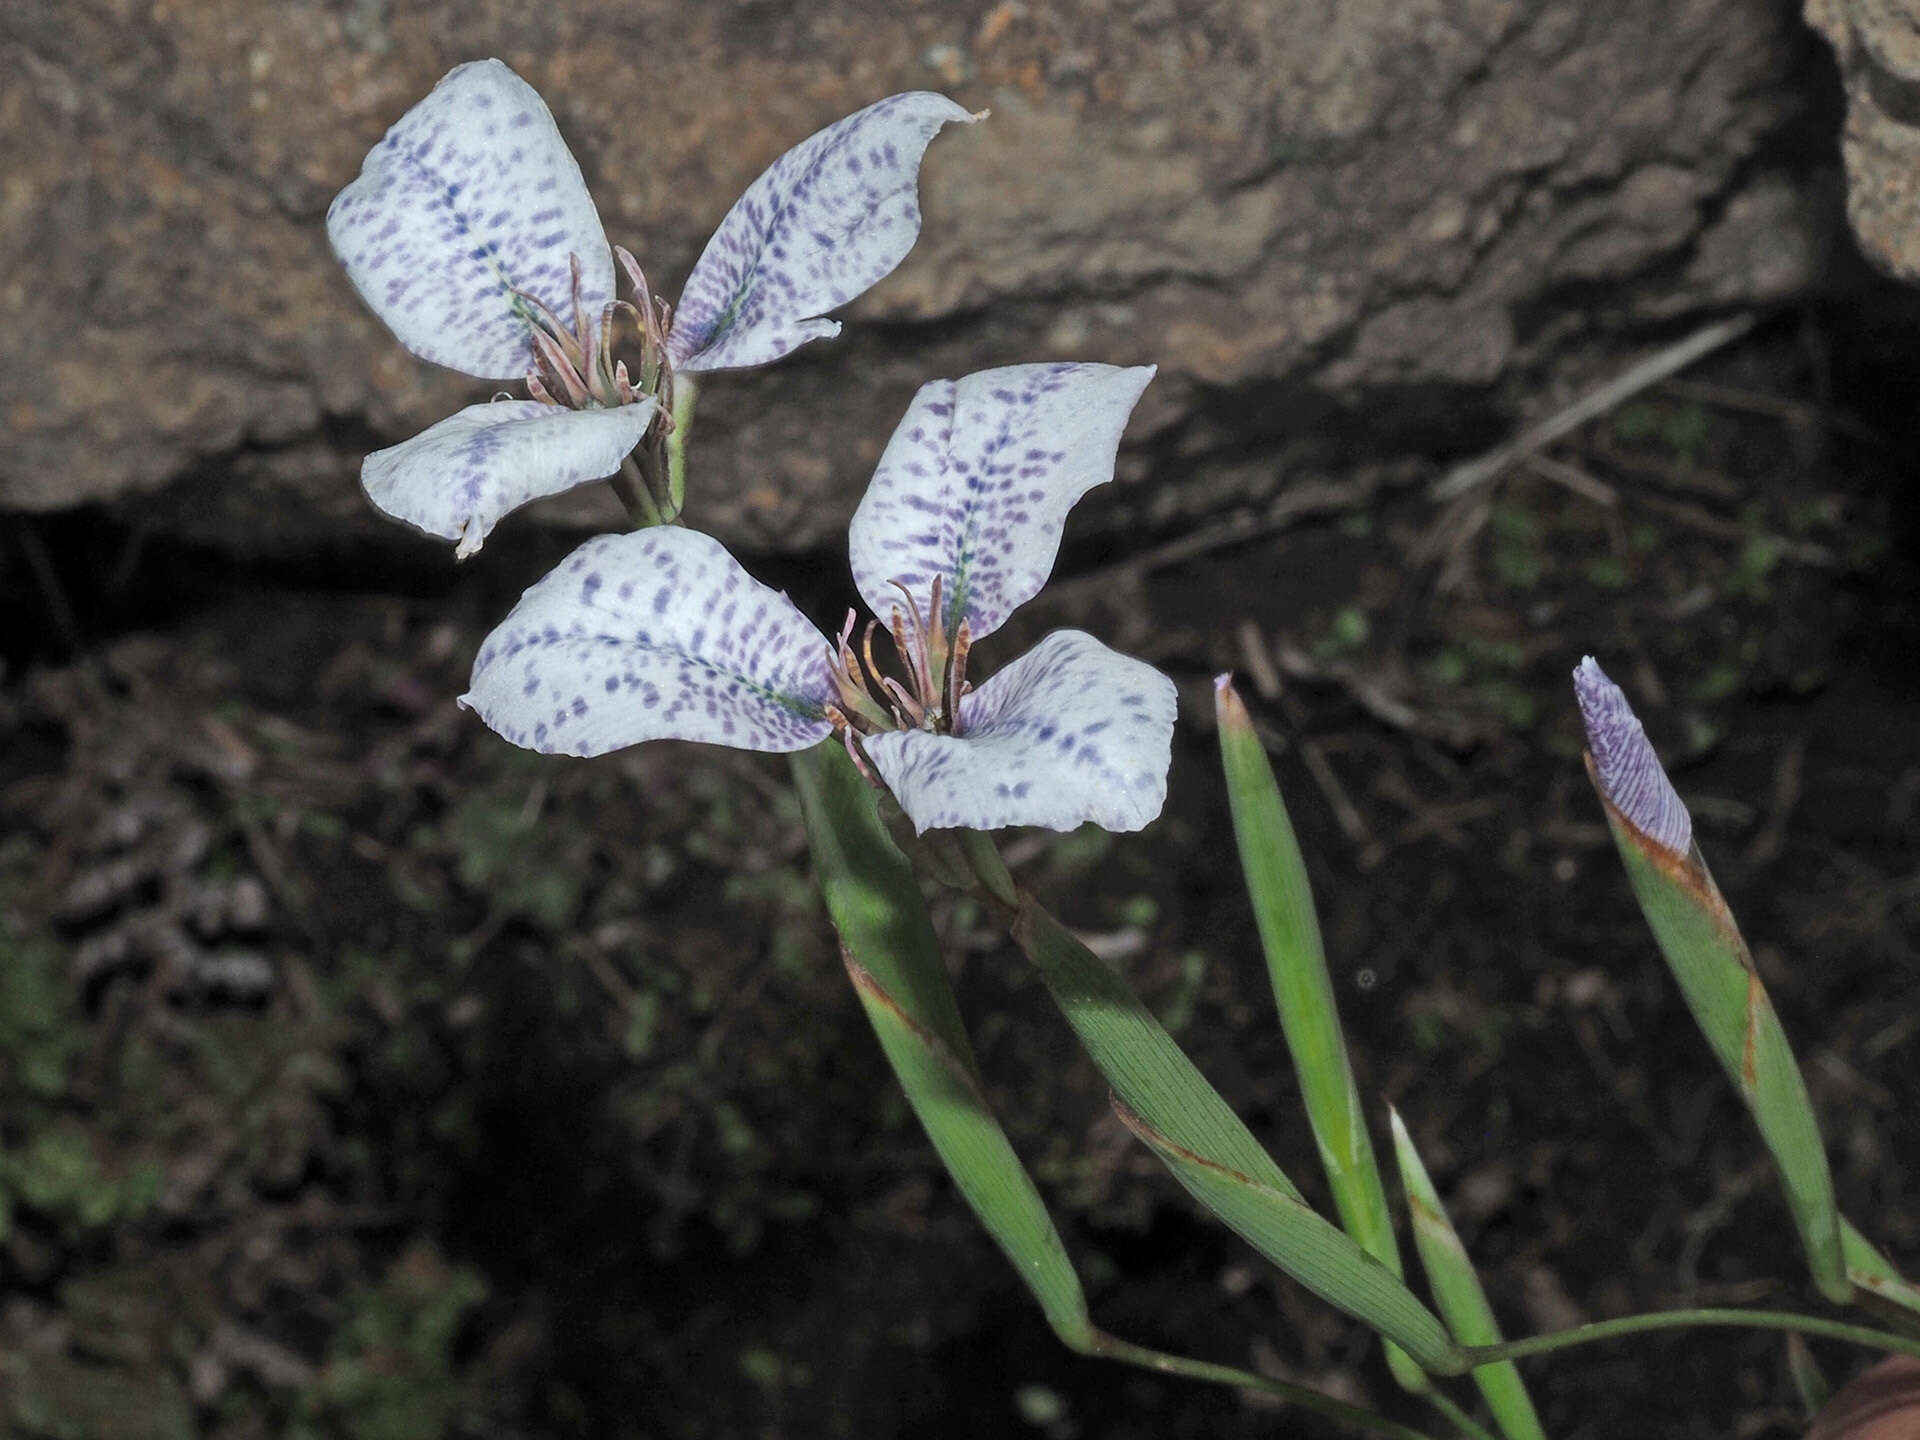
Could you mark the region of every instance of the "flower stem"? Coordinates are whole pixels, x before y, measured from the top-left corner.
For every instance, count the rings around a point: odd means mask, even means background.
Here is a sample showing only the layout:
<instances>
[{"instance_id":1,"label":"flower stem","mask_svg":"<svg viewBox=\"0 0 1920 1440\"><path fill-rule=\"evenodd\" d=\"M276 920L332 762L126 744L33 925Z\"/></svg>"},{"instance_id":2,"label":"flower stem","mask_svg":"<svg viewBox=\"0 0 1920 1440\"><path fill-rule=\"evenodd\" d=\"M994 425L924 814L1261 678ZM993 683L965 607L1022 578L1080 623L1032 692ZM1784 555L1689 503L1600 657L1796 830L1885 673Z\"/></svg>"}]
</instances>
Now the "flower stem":
<instances>
[{"instance_id":1,"label":"flower stem","mask_svg":"<svg viewBox=\"0 0 1920 1440\"><path fill-rule=\"evenodd\" d=\"M990 834L982 831L963 829L958 832L961 850L989 898L1009 911L1016 911L1019 906L1019 896L1016 884L998 851Z\"/></svg>"},{"instance_id":2,"label":"flower stem","mask_svg":"<svg viewBox=\"0 0 1920 1440\"><path fill-rule=\"evenodd\" d=\"M1160 1373L1253 1390L1273 1395L1307 1410L1338 1420L1365 1433L1396 1437L1400 1440L1431 1440L1422 1432L1316 1391L1232 1367L1163 1353L1100 1333L1089 1353ZM1476 1440L1493 1440L1469 1420L1466 1433Z\"/></svg>"},{"instance_id":3,"label":"flower stem","mask_svg":"<svg viewBox=\"0 0 1920 1440\"><path fill-rule=\"evenodd\" d=\"M666 519L673 520L682 513L685 502L685 451L692 427L693 412L697 394L697 386L691 375L676 374L673 378L672 430L667 439L667 461L668 473Z\"/></svg>"},{"instance_id":4,"label":"flower stem","mask_svg":"<svg viewBox=\"0 0 1920 1440\"><path fill-rule=\"evenodd\" d=\"M663 524L665 520L636 462L628 455L614 475L609 477L609 482L637 529L649 528Z\"/></svg>"},{"instance_id":5,"label":"flower stem","mask_svg":"<svg viewBox=\"0 0 1920 1440\"><path fill-rule=\"evenodd\" d=\"M1521 1358L1644 1331L1699 1327L1729 1327L1774 1330L1834 1339L1920 1358L1920 1341L1849 1323L1794 1314L1736 1309L1697 1308L1657 1312L1597 1322L1558 1332L1487 1345L1463 1347L1473 1367L1504 1360Z\"/></svg>"}]
</instances>

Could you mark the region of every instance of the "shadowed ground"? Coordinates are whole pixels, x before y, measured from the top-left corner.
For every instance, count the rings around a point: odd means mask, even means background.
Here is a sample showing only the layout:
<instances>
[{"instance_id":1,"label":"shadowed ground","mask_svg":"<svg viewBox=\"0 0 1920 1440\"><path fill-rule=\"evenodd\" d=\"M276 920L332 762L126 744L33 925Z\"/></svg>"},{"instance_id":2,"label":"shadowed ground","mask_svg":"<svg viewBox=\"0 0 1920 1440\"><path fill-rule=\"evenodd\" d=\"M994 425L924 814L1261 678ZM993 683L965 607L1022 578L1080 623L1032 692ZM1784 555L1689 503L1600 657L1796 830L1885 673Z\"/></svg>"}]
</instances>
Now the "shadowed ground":
<instances>
[{"instance_id":1,"label":"shadowed ground","mask_svg":"<svg viewBox=\"0 0 1920 1440\"><path fill-rule=\"evenodd\" d=\"M0 1395L12 1432L52 1440L203 1437L1207 1436L1323 1433L1231 1394L1100 1367L1059 1350L944 1178L893 1087L836 962L779 764L664 743L586 763L516 753L452 707L480 636L567 542L509 529L478 566L432 586L364 551L253 570L82 514L9 526L0 583L12 615L0 724ZM1406 1115L1513 1334L1662 1304L1808 1304L1786 1218L1756 1139L1689 1022L1634 911L1582 772L1568 671L1595 652L1641 707L1804 1060L1848 1212L1910 1268L1920 1257L1916 855L1920 777L1910 355L1887 305L1789 316L1590 424L1535 462L1444 506L1426 498L1432 465L1284 477L1281 508L1226 511L1230 529L1071 538L1059 583L977 656L983 673L1056 624L1082 624L1174 675L1183 704L1169 812L1141 838L1016 836L1008 848L1024 876L1133 980L1316 1201L1325 1203L1232 864L1208 724L1211 674L1235 667L1270 734L1315 879L1363 1094ZM1120 1128L1037 983L983 915L949 899L940 909L968 1018L1009 1129L1055 1207L1102 1324L1127 1337L1306 1380L1413 1418L1366 1339L1206 1223ZM1798 1426L1776 1336L1643 1337L1529 1367L1553 1435L1790 1436ZM813 609L847 593L841 548L753 565ZM1863 1358L1816 1346L1837 1380Z\"/></svg>"}]
</instances>

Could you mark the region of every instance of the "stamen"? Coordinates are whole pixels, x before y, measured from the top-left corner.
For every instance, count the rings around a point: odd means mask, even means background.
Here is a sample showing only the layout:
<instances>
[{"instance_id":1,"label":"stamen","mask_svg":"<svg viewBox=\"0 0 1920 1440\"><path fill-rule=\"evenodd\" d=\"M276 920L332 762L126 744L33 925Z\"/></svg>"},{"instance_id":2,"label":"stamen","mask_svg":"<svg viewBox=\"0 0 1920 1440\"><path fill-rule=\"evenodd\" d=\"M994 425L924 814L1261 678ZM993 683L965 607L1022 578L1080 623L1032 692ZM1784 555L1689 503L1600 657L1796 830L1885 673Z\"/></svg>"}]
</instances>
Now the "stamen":
<instances>
[{"instance_id":1,"label":"stamen","mask_svg":"<svg viewBox=\"0 0 1920 1440\"><path fill-rule=\"evenodd\" d=\"M656 303L644 274L631 252L620 246L614 246L614 252L617 260L626 273L637 301L634 312L641 339L640 374L643 388L652 391L657 387L663 366L665 326L664 318L656 316ZM662 407L670 413L671 408L663 398Z\"/></svg>"},{"instance_id":2,"label":"stamen","mask_svg":"<svg viewBox=\"0 0 1920 1440\"><path fill-rule=\"evenodd\" d=\"M578 255L570 251L569 260L571 282L570 286L575 333L581 345L583 353L587 352L589 331L582 307L581 291L582 269Z\"/></svg>"},{"instance_id":3,"label":"stamen","mask_svg":"<svg viewBox=\"0 0 1920 1440\"><path fill-rule=\"evenodd\" d=\"M589 327L582 318L578 320L582 350L581 377L591 393L603 403L608 403L610 396L601 393L599 370L601 359L605 352L599 347L596 327Z\"/></svg>"},{"instance_id":4,"label":"stamen","mask_svg":"<svg viewBox=\"0 0 1920 1440\"><path fill-rule=\"evenodd\" d=\"M946 713L949 724L949 733L960 734L959 702L971 688L965 677L971 642L970 623L963 618L955 634L947 678L947 698Z\"/></svg>"},{"instance_id":5,"label":"stamen","mask_svg":"<svg viewBox=\"0 0 1920 1440\"><path fill-rule=\"evenodd\" d=\"M923 639L927 633L926 627L915 598L906 586L897 580L889 582L906 598L912 620L912 631L915 642L910 647L903 633L902 618L897 606L893 612L893 630L897 649L918 691L929 703L933 703L934 693L932 676Z\"/></svg>"},{"instance_id":6,"label":"stamen","mask_svg":"<svg viewBox=\"0 0 1920 1440\"><path fill-rule=\"evenodd\" d=\"M912 697L903 685L890 677L882 677L880 684L893 701L903 726L910 724L914 728L920 727L925 719L926 709Z\"/></svg>"},{"instance_id":7,"label":"stamen","mask_svg":"<svg viewBox=\"0 0 1920 1440\"><path fill-rule=\"evenodd\" d=\"M536 372L530 372L526 378L525 383L530 397L538 403L553 405L559 405Z\"/></svg>"},{"instance_id":8,"label":"stamen","mask_svg":"<svg viewBox=\"0 0 1920 1440\"><path fill-rule=\"evenodd\" d=\"M530 328L535 335L544 331L577 366L580 356L578 342L572 332L546 304L530 292L516 289L509 292L515 300L533 312L536 322Z\"/></svg>"},{"instance_id":9,"label":"stamen","mask_svg":"<svg viewBox=\"0 0 1920 1440\"><path fill-rule=\"evenodd\" d=\"M617 260L626 272L633 290L639 298L642 311L650 311L653 303L649 286L642 270L632 253L623 246L616 245L613 250Z\"/></svg>"},{"instance_id":10,"label":"stamen","mask_svg":"<svg viewBox=\"0 0 1920 1440\"><path fill-rule=\"evenodd\" d=\"M878 621L869 621L865 629L862 640L862 650L867 674L872 677L872 685L884 687L884 679L873 655L873 638L878 626Z\"/></svg>"},{"instance_id":11,"label":"stamen","mask_svg":"<svg viewBox=\"0 0 1920 1440\"><path fill-rule=\"evenodd\" d=\"M871 784L878 788L885 788L867 762L851 728L843 725L839 733L848 754L860 774Z\"/></svg>"},{"instance_id":12,"label":"stamen","mask_svg":"<svg viewBox=\"0 0 1920 1440\"><path fill-rule=\"evenodd\" d=\"M601 362L604 366L612 354L614 346L613 330L615 314L618 308L618 302L610 302L602 308L598 339Z\"/></svg>"},{"instance_id":13,"label":"stamen","mask_svg":"<svg viewBox=\"0 0 1920 1440\"><path fill-rule=\"evenodd\" d=\"M933 623L924 636L929 677L939 677L944 680L947 666L948 644L942 619L942 576L936 573L932 582L930 596L930 617ZM927 696L929 706L938 708L941 702L941 692L935 691Z\"/></svg>"},{"instance_id":14,"label":"stamen","mask_svg":"<svg viewBox=\"0 0 1920 1440\"><path fill-rule=\"evenodd\" d=\"M587 390L570 359L561 349L558 340L535 327L530 333L533 346L539 359L544 363L549 384L558 383L568 396L567 403L576 408L582 408L589 397Z\"/></svg>"},{"instance_id":15,"label":"stamen","mask_svg":"<svg viewBox=\"0 0 1920 1440\"><path fill-rule=\"evenodd\" d=\"M915 662L916 651L910 644L906 620L898 606L891 609L889 630L899 659L917 686L917 666Z\"/></svg>"}]
</instances>

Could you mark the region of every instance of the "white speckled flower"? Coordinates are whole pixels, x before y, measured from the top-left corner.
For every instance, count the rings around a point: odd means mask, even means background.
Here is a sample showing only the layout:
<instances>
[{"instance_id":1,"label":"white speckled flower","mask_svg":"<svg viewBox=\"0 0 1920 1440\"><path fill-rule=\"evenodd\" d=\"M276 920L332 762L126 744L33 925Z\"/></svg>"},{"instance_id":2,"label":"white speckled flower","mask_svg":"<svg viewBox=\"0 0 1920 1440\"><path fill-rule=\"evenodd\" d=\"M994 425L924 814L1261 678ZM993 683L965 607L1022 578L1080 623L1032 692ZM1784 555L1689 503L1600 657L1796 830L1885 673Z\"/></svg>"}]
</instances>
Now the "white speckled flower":
<instances>
[{"instance_id":1,"label":"white speckled flower","mask_svg":"<svg viewBox=\"0 0 1920 1440\"><path fill-rule=\"evenodd\" d=\"M929 142L946 123L974 118L949 99L925 91L892 96L829 126L775 160L730 209L693 269L677 314L653 299L631 254L609 246L578 167L541 97L504 63L489 59L458 66L389 131L328 209L328 236L357 290L405 347L427 360L485 379L526 378L531 400L470 406L414 439L366 457L362 487L382 511L472 553L502 515L529 501L614 475L672 401L672 375L764 364L840 327L821 315L856 298L900 264L919 234L918 168ZM639 331L634 371L613 357L616 321L624 316ZM633 285L633 303L615 299L615 255Z\"/></svg>"},{"instance_id":2,"label":"white speckled flower","mask_svg":"<svg viewBox=\"0 0 1920 1440\"><path fill-rule=\"evenodd\" d=\"M891 636L903 675L882 675L873 656L874 622L856 647L854 614L834 644L785 597L754 581L713 538L665 526L591 540L531 589L482 646L463 702L509 741L540 751L588 755L656 738L683 738L774 752L799 750L837 733L919 828L1033 825L1064 831L1090 820L1112 831L1142 828L1164 804L1175 704L1173 683L1150 667L1076 631L1057 631L975 689L965 678L971 647L1041 589L1056 559L1066 513L1085 492L1111 478L1121 430L1154 371L1086 364L1014 366L923 386L889 444L851 526L851 553L858 590Z\"/></svg>"},{"instance_id":3,"label":"white speckled flower","mask_svg":"<svg viewBox=\"0 0 1920 1440\"><path fill-rule=\"evenodd\" d=\"M1625 821L1661 849L1676 857L1686 857L1692 844L1691 816L1675 789L1624 694L1589 655L1572 674L1587 736L1596 784L1608 804Z\"/></svg>"}]
</instances>

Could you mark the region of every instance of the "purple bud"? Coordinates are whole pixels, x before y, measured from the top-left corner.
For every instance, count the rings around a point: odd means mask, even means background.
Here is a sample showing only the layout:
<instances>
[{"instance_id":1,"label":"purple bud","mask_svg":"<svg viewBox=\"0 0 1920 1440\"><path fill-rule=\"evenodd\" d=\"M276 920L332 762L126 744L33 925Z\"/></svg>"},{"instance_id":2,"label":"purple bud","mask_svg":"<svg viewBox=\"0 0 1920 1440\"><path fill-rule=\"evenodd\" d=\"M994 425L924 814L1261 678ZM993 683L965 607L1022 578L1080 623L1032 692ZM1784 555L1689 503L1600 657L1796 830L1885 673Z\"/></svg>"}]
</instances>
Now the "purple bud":
<instances>
[{"instance_id":1,"label":"purple bud","mask_svg":"<svg viewBox=\"0 0 1920 1440\"><path fill-rule=\"evenodd\" d=\"M1598 786L1604 798L1629 823L1656 844L1678 856L1686 855L1691 845L1691 815L1672 786L1641 725L1623 693L1589 655L1573 673L1574 684L1586 731Z\"/></svg>"}]
</instances>

